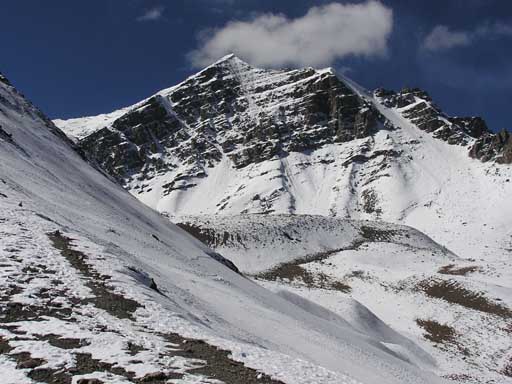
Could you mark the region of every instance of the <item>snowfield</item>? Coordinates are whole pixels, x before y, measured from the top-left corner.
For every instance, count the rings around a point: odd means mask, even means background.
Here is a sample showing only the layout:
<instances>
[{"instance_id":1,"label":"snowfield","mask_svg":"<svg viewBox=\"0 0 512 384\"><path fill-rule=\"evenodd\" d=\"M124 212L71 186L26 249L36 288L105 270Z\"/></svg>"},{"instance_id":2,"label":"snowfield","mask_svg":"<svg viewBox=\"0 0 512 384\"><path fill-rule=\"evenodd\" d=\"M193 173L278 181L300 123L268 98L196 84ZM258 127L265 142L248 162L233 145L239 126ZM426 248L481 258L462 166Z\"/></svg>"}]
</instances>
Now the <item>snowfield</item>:
<instances>
[{"instance_id":1,"label":"snowfield","mask_svg":"<svg viewBox=\"0 0 512 384\"><path fill-rule=\"evenodd\" d=\"M0 365L4 383L28 383L59 375L67 382L78 383L79 378L94 378L111 383L165 381L179 383L211 383L229 373L227 365L254 382L317 383L442 383L432 371L435 362L423 348L392 330L361 304L356 305L362 315L343 317L290 293L274 293L225 266L217 254L155 211L144 205L88 163L74 150L70 141L9 85L0 82L0 124L4 133L0 139L0 219L1 243ZM379 323L378 329L360 325L359 320ZM218 346L228 351L230 358L208 345ZM245 366L236 365L232 360L244 362ZM225 382L237 382L227 376Z\"/></svg>"},{"instance_id":2,"label":"snowfield","mask_svg":"<svg viewBox=\"0 0 512 384\"><path fill-rule=\"evenodd\" d=\"M378 333L383 343L408 360L451 380L463 383L512 382L510 378L503 374L510 363L511 349L510 323L512 316L512 261L461 258L415 229L385 223L329 218L320 216L284 215L252 215L230 216L217 215L174 218L178 223L219 252L234 260L241 270L250 273L261 284L277 293L286 290L286 297L295 294L320 308L330 317L338 316L366 334ZM396 342L396 337L407 338L407 342Z\"/></svg>"},{"instance_id":3,"label":"snowfield","mask_svg":"<svg viewBox=\"0 0 512 384\"><path fill-rule=\"evenodd\" d=\"M426 250L445 263L456 262L458 257L432 240L424 234L410 227L382 222L353 220L314 215L286 215L282 214L266 215L246 214L248 215L216 215L182 216L171 219L233 262L243 272L253 274L271 269L283 263L301 259L313 258L318 254L354 249L367 242L385 241L393 245L400 244L406 248ZM419 261L418 256L411 254L408 259L393 261L402 264L414 265Z\"/></svg>"}]
</instances>

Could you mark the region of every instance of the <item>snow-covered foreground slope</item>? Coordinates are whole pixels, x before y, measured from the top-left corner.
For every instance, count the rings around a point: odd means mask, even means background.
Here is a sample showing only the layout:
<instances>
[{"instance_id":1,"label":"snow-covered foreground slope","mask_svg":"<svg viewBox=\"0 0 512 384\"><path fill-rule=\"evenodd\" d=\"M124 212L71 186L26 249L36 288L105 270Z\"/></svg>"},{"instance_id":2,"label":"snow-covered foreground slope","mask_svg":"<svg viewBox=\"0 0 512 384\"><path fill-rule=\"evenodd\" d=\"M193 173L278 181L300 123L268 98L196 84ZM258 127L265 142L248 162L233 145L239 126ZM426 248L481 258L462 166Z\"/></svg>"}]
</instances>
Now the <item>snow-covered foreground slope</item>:
<instances>
[{"instance_id":1,"label":"snow-covered foreground slope","mask_svg":"<svg viewBox=\"0 0 512 384\"><path fill-rule=\"evenodd\" d=\"M413 228L375 222L346 220L317 216L285 215L255 215L227 216L218 215L175 218L182 226L214 248L233 259L241 269L252 273L256 280L278 293L284 288L316 304L324 307L365 333L377 332L382 341L396 344L397 331L419 345L436 359L438 365L435 369L438 374L459 383L512 383L510 376L512 357L510 324L512 317L512 263L510 259L490 261L460 258ZM396 352L414 361L419 356L394 345ZM375 315L393 328L389 330Z\"/></svg>"},{"instance_id":2,"label":"snow-covered foreground slope","mask_svg":"<svg viewBox=\"0 0 512 384\"><path fill-rule=\"evenodd\" d=\"M497 163L507 161L512 141L509 134L492 135L480 118L450 118L437 109L426 93L418 90L405 90L398 94L381 91L374 96L347 79L336 76L332 70L266 70L254 68L232 56L228 56L183 82L133 106L107 115L56 122L65 132L81 137L80 146L142 202L170 216L208 214L273 213L312 214L403 223L418 229L463 257L494 259L508 259L512 246L512 205L508 202L512 194L512 165ZM468 153L475 157L490 160L485 162L469 157Z\"/></svg>"},{"instance_id":3,"label":"snow-covered foreground slope","mask_svg":"<svg viewBox=\"0 0 512 384\"><path fill-rule=\"evenodd\" d=\"M287 293L274 294L226 267L216 254L156 212L148 208L82 159L58 130L6 83L0 82L0 123L3 132L0 139L1 279L0 343L1 347L0 364L4 382L19 383L59 374L75 374L95 376L106 382L132 382L155 370L175 382L211 382L218 371L209 359L219 355L194 353L201 344L190 342L183 347L184 337L201 338L231 351L233 357L284 382L294 383L437 383L439 379L421 368L431 369L434 363L427 354L411 342L381 325L383 332L366 332L349 321ZM187 356L200 358L213 375L192 369L204 364ZM159 382L155 375L147 382Z\"/></svg>"}]
</instances>

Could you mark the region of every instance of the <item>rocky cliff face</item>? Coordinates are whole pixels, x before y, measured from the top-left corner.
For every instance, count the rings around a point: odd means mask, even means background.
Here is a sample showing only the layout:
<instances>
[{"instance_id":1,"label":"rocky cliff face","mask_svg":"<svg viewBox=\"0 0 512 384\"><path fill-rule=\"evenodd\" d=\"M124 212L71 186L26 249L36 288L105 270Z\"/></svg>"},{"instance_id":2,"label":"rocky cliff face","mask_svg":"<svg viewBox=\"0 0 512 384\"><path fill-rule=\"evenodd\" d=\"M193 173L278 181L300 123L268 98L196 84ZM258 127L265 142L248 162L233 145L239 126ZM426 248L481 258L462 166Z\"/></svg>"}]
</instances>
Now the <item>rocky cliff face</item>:
<instances>
[{"instance_id":1,"label":"rocky cliff face","mask_svg":"<svg viewBox=\"0 0 512 384\"><path fill-rule=\"evenodd\" d=\"M449 143L466 146L470 144L469 155L484 162L493 160L499 163L512 163L512 140L509 133L505 130L496 134L491 132L482 117L450 117L444 114L433 102L430 96L424 91L418 88L404 88L399 93L383 89L377 89L373 94L387 107L398 109L401 114L420 129L433 134L433 136Z\"/></svg>"},{"instance_id":2,"label":"rocky cliff face","mask_svg":"<svg viewBox=\"0 0 512 384\"><path fill-rule=\"evenodd\" d=\"M254 68L233 56L228 56L177 86L164 91L141 103L118 118L110 125L102 128L81 140L80 144L104 169L123 183L131 182L133 175L162 174L179 166L186 167L188 171L168 183L168 193L176 188L187 188L187 183L176 186L176 182L191 176L197 177L205 174L204 168L212 167L225 156L231 160L233 167L240 168L292 152L301 152L319 148L326 144L348 141L368 136L377 129L379 116L372 105L358 96L329 70L317 71L310 68L298 70L263 70Z\"/></svg>"},{"instance_id":3,"label":"rocky cliff face","mask_svg":"<svg viewBox=\"0 0 512 384\"><path fill-rule=\"evenodd\" d=\"M1 73L0 74L0 82L1 82L7 85L11 85L7 78Z\"/></svg>"},{"instance_id":4,"label":"rocky cliff face","mask_svg":"<svg viewBox=\"0 0 512 384\"><path fill-rule=\"evenodd\" d=\"M510 133L504 129L498 133L494 134L487 132L480 137L479 138L472 147L470 151L470 156L484 161L494 160L498 163L503 164L512 164L512 138Z\"/></svg>"},{"instance_id":5,"label":"rocky cliff face","mask_svg":"<svg viewBox=\"0 0 512 384\"><path fill-rule=\"evenodd\" d=\"M380 129L392 129L393 125L376 110L375 102L396 110L415 126L452 145L469 146L469 156L484 161L512 163L512 141L508 132L493 134L481 117L449 117L438 108L427 93L417 88L407 88L397 92L381 89L375 91L372 99L360 95L330 70L315 70L311 68L292 70L266 70L254 68L231 54L174 87L162 91L137 105L114 113L114 118L93 121L94 128L80 138L79 144L92 159L125 186L138 187L144 193L144 185L137 182L175 173L165 184L163 194L167 195L175 190L187 190L197 184L191 179L206 177L208 168L213 168L224 158L228 159L232 167L239 169L267 160L286 157L289 153L313 151L327 145L369 137ZM66 131L68 122L59 122Z\"/></svg>"}]
</instances>

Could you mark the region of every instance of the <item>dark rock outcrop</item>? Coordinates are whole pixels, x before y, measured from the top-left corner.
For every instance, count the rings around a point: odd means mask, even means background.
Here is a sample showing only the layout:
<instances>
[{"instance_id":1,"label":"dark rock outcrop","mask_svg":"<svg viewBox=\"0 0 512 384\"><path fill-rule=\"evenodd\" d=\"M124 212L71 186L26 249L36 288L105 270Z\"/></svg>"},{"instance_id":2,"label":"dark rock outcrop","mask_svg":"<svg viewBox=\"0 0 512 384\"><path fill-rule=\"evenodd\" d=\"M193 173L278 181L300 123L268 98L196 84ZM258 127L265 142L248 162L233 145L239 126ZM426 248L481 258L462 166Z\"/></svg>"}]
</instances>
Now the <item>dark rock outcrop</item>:
<instances>
[{"instance_id":1,"label":"dark rock outcrop","mask_svg":"<svg viewBox=\"0 0 512 384\"><path fill-rule=\"evenodd\" d=\"M496 134L488 133L481 136L472 147L469 153L471 157L484 161L494 160L498 163L503 164L512 164L512 135L507 130L503 130Z\"/></svg>"},{"instance_id":2,"label":"dark rock outcrop","mask_svg":"<svg viewBox=\"0 0 512 384\"><path fill-rule=\"evenodd\" d=\"M10 86L11 84L7 78L0 72L0 82L4 83L5 84Z\"/></svg>"}]
</instances>

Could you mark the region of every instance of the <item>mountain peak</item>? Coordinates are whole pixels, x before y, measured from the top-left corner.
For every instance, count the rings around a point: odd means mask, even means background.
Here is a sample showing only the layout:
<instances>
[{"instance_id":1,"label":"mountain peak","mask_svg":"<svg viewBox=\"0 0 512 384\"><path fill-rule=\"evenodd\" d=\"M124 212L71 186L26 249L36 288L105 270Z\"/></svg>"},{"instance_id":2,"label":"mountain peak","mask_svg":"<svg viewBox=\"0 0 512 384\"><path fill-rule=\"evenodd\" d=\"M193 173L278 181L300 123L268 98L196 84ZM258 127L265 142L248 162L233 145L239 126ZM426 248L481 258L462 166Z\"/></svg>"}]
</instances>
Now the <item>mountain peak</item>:
<instances>
[{"instance_id":1,"label":"mountain peak","mask_svg":"<svg viewBox=\"0 0 512 384\"><path fill-rule=\"evenodd\" d=\"M238 58L233 52L222 57L215 62L217 63L225 61L228 61L234 59L238 59Z\"/></svg>"},{"instance_id":2,"label":"mountain peak","mask_svg":"<svg viewBox=\"0 0 512 384\"><path fill-rule=\"evenodd\" d=\"M263 70L268 69L275 69L284 71L299 70L312 70L320 74L328 73L329 74L336 75L336 71L333 67L317 68L312 67L302 68L291 68L287 67L277 68L261 67L255 66L250 64L233 53L231 53L222 57L210 65L206 67L203 71L210 68L227 64L232 66L243 67L251 69L259 69Z\"/></svg>"},{"instance_id":3,"label":"mountain peak","mask_svg":"<svg viewBox=\"0 0 512 384\"><path fill-rule=\"evenodd\" d=\"M231 53L222 57L209 66L204 69L211 67L220 65L225 64L238 64L236 65L243 64L241 65L252 67L251 65L241 59L233 53Z\"/></svg>"}]
</instances>

